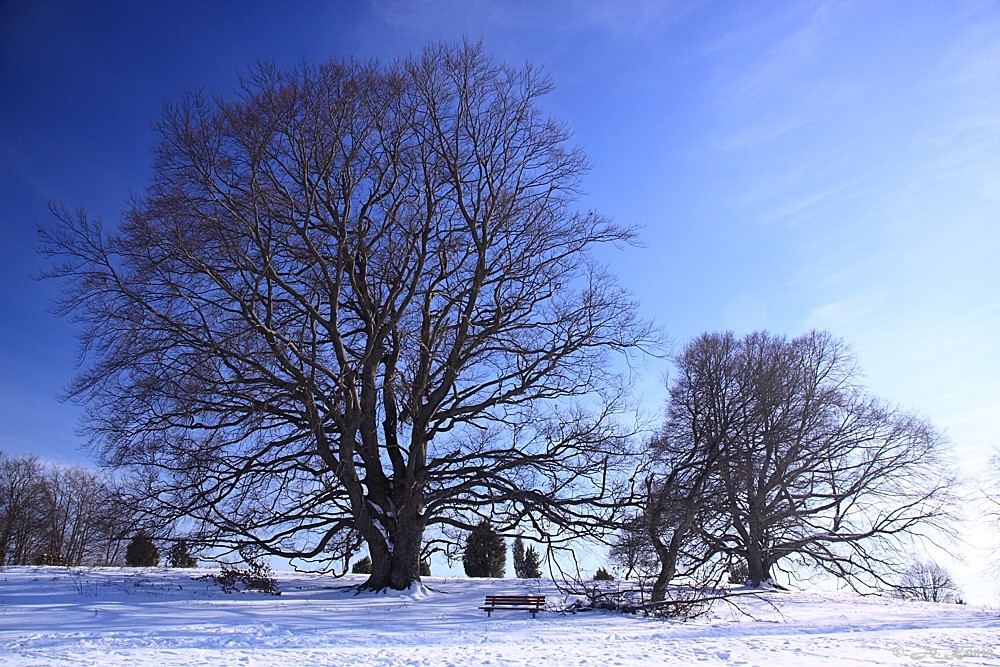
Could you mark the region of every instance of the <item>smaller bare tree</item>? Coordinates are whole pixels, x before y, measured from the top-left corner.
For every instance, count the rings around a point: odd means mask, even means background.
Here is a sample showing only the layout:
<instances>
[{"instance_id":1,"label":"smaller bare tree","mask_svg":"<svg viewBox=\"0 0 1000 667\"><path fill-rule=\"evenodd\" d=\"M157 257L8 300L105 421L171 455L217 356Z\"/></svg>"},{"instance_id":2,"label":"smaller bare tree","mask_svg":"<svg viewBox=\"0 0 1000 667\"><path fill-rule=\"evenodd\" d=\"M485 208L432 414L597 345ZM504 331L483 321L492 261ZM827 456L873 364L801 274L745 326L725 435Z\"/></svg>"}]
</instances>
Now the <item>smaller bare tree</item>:
<instances>
[{"instance_id":1,"label":"smaller bare tree","mask_svg":"<svg viewBox=\"0 0 1000 667\"><path fill-rule=\"evenodd\" d=\"M989 524L993 527L992 558L996 575L1000 580L1000 445L994 451L989 463L985 479L980 480L980 490L985 506L985 515Z\"/></svg>"},{"instance_id":2,"label":"smaller bare tree","mask_svg":"<svg viewBox=\"0 0 1000 667\"><path fill-rule=\"evenodd\" d=\"M45 553L58 555L68 565L91 564L110 564L119 562L127 537L133 528L132 512L121 499L112 482L82 467L67 468L52 466L45 476L41 529L45 534Z\"/></svg>"},{"instance_id":3,"label":"smaller bare tree","mask_svg":"<svg viewBox=\"0 0 1000 667\"><path fill-rule=\"evenodd\" d=\"M901 575L899 583L893 591L893 595L901 599L943 603L955 603L961 601L961 591L948 571L934 561L914 561Z\"/></svg>"},{"instance_id":4,"label":"smaller bare tree","mask_svg":"<svg viewBox=\"0 0 1000 667\"><path fill-rule=\"evenodd\" d=\"M622 528L614 535L608 553L608 559L622 571L622 578L628 580L636 577L645 578L655 573L658 569L659 565L656 554L651 545L645 529L645 516L640 513L635 516L624 520Z\"/></svg>"},{"instance_id":5,"label":"smaller bare tree","mask_svg":"<svg viewBox=\"0 0 1000 667\"><path fill-rule=\"evenodd\" d=\"M650 544L660 564L652 601L660 599L683 561L689 568L715 570L734 561L746 565L748 583L755 587L770 581L782 566L823 571L862 589L893 589L896 576L906 567L912 538L939 541L954 529L955 475L945 442L929 422L898 410L871 395L859 382L860 373L846 345L825 332L810 332L793 340L760 332L738 339L731 333L705 334L691 341L674 360L678 373L671 385L665 425L649 447L652 461L643 514Z\"/></svg>"},{"instance_id":6,"label":"smaller bare tree","mask_svg":"<svg viewBox=\"0 0 1000 667\"><path fill-rule=\"evenodd\" d=\"M6 458L0 451L0 566L27 563L41 547L41 537L37 530L45 492L44 469L37 457Z\"/></svg>"}]
</instances>

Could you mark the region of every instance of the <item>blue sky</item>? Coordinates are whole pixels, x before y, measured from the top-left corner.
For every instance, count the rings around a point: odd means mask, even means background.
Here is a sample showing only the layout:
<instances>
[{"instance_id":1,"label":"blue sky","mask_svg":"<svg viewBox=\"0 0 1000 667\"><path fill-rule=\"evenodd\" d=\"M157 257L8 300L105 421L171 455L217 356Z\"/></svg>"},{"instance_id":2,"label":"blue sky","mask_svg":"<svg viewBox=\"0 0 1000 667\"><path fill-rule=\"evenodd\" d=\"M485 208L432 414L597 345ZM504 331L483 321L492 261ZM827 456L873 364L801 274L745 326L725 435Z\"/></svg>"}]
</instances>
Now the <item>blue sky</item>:
<instances>
[{"instance_id":1,"label":"blue sky","mask_svg":"<svg viewBox=\"0 0 1000 667\"><path fill-rule=\"evenodd\" d=\"M80 409L56 400L73 373L76 350L72 324L48 314L59 286L30 279L45 263L34 251L36 224L49 222L46 201L58 200L114 222L130 192L141 192L149 173L150 122L187 88L228 95L249 65L264 59L285 66L332 57L385 60L419 50L429 40L481 39L502 60L539 64L554 78L557 90L543 101L547 112L567 122L594 163L581 204L642 228L644 247L607 253L606 259L675 344L706 330L763 328L792 336L811 328L826 328L851 343L875 393L928 417L949 435L968 473L979 472L1000 434L1000 18L996 2L516 2L402 1L273 3L0 1L0 450L72 463L90 460L74 432ZM661 407L665 365L652 359L637 375L637 389L651 410Z\"/></svg>"}]
</instances>

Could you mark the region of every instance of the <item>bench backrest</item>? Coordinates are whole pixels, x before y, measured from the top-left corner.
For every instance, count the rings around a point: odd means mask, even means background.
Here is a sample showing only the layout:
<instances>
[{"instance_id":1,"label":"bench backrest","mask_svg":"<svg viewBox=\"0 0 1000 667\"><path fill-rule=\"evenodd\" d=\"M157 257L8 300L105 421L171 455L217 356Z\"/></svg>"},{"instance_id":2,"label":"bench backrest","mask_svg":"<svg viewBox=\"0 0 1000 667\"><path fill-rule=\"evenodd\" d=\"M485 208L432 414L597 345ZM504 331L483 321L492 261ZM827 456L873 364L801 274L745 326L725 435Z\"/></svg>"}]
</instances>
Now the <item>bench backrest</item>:
<instances>
[{"instance_id":1,"label":"bench backrest","mask_svg":"<svg viewBox=\"0 0 1000 667\"><path fill-rule=\"evenodd\" d=\"M545 595L485 595L485 604L489 606L502 606L506 605L515 606L531 606L540 607L545 604Z\"/></svg>"}]
</instances>

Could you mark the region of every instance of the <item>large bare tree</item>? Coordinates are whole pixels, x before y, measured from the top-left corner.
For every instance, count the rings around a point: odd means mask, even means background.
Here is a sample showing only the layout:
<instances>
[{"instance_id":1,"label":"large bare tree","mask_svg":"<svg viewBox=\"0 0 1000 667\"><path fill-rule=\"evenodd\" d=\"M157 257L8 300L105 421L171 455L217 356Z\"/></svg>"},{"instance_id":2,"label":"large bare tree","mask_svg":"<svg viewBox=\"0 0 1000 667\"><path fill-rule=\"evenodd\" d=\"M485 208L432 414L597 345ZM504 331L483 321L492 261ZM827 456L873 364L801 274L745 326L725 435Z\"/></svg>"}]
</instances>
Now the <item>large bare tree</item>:
<instances>
[{"instance_id":1,"label":"large bare tree","mask_svg":"<svg viewBox=\"0 0 1000 667\"><path fill-rule=\"evenodd\" d=\"M685 541L697 544L696 552L745 562L753 586L770 579L779 563L822 570L850 581L892 588L891 577L907 564L913 539L939 540L955 531L954 474L943 440L928 422L893 408L875 398L860 384L860 373L845 344L826 333L811 332L792 340L759 332L738 339L730 333L705 334L691 341L675 359L677 378L671 385L666 425L650 449L659 474L654 476L644 517L661 562L661 579L673 575L676 556L684 553Z\"/></svg>"},{"instance_id":2,"label":"large bare tree","mask_svg":"<svg viewBox=\"0 0 1000 667\"><path fill-rule=\"evenodd\" d=\"M162 114L151 184L130 204L116 232L85 215L55 208L59 223L44 233L44 243L69 291L61 310L82 322L86 360L70 393L87 405L87 427L105 462L143 472L145 489L161 513L196 517L206 539L287 557L342 561L363 539L374 562L367 588L405 588L418 578L420 549L430 527L468 528L487 516L499 530L527 520L538 539L566 539L600 529L617 508L613 484L627 446L617 415L623 391L609 354L632 351L653 338L629 298L591 253L598 244L630 242L633 233L603 216L573 209L587 162L563 125L546 117L537 104L552 83L530 66L510 67L492 60L477 44L429 46L422 55L386 65L333 61L286 71L262 65L243 81L239 97L229 101L191 94Z\"/></svg>"}]
</instances>

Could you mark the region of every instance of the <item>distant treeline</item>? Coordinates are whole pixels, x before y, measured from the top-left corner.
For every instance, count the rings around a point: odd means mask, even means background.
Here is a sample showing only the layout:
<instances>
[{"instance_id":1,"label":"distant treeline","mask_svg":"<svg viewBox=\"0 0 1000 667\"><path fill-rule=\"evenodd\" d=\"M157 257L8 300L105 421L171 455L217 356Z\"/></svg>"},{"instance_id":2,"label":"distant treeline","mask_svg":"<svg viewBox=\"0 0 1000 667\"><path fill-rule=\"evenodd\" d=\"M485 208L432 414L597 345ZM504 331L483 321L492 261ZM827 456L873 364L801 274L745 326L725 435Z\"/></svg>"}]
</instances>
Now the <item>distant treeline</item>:
<instances>
[{"instance_id":1,"label":"distant treeline","mask_svg":"<svg viewBox=\"0 0 1000 667\"><path fill-rule=\"evenodd\" d=\"M134 516L113 481L80 467L65 467L45 464L36 457L9 457L0 452L0 565L124 565L127 542L136 529Z\"/></svg>"}]
</instances>

